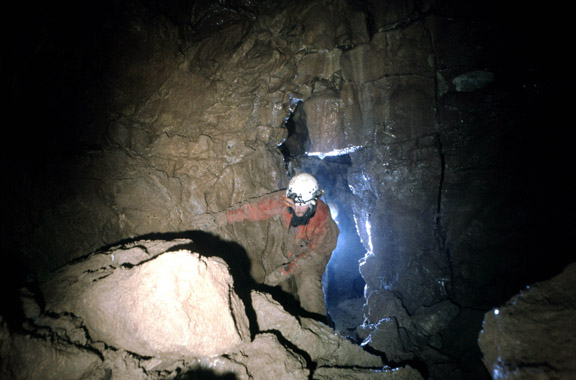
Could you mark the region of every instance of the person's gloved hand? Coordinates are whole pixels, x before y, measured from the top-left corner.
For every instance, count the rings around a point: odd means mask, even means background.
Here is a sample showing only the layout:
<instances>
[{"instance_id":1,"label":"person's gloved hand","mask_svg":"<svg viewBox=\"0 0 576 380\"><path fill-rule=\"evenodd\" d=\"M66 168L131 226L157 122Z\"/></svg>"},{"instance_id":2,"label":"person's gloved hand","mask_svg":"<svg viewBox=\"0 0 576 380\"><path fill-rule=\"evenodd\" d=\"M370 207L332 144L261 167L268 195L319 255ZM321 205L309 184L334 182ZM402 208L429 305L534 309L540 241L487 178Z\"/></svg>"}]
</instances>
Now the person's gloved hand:
<instances>
[{"instance_id":1,"label":"person's gloved hand","mask_svg":"<svg viewBox=\"0 0 576 380\"><path fill-rule=\"evenodd\" d=\"M291 198L285 197L284 204L288 207L290 207L294 209L295 207L295 203Z\"/></svg>"},{"instance_id":2,"label":"person's gloved hand","mask_svg":"<svg viewBox=\"0 0 576 380\"><path fill-rule=\"evenodd\" d=\"M281 268L281 275L284 276L288 275L288 274L292 273L294 265L294 262L290 262L286 264Z\"/></svg>"},{"instance_id":3,"label":"person's gloved hand","mask_svg":"<svg viewBox=\"0 0 576 380\"><path fill-rule=\"evenodd\" d=\"M285 264L278 268L273 272L266 276L264 282L266 285L275 286L286 279L287 276L291 276L292 272L296 265L295 261L292 261Z\"/></svg>"},{"instance_id":4,"label":"person's gloved hand","mask_svg":"<svg viewBox=\"0 0 576 380\"><path fill-rule=\"evenodd\" d=\"M265 285L274 286L278 285L281 281L282 275L281 270L275 270L275 271L269 274L265 277L264 282Z\"/></svg>"}]
</instances>

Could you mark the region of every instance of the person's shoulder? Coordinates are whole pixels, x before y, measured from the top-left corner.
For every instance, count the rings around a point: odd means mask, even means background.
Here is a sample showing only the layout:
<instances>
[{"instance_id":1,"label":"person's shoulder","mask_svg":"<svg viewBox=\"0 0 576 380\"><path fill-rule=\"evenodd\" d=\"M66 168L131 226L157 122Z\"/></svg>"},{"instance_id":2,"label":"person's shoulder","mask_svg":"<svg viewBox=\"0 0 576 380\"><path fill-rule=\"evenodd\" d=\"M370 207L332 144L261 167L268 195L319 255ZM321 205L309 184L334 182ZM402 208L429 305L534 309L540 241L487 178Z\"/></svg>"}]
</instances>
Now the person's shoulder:
<instances>
[{"instance_id":1,"label":"person's shoulder","mask_svg":"<svg viewBox=\"0 0 576 380\"><path fill-rule=\"evenodd\" d=\"M326 203L319 199L317 201L316 208L316 212L322 215L322 216L326 216L330 215L330 211L329 207Z\"/></svg>"}]
</instances>

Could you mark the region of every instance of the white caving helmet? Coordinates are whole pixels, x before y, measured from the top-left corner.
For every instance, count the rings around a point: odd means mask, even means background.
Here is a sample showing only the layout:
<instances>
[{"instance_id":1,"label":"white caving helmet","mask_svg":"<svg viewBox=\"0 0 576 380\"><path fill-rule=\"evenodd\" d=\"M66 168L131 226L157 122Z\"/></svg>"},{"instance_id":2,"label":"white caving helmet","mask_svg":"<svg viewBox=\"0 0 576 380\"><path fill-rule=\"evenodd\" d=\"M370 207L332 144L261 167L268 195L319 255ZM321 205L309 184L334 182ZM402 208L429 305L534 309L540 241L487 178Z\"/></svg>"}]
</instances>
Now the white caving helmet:
<instances>
[{"instance_id":1,"label":"white caving helmet","mask_svg":"<svg viewBox=\"0 0 576 380\"><path fill-rule=\"evenodd\" d=\"M294 176L290 181L286 192L286 196L291 199L297 204L302 205L311 204L315 204L317 199L321 196L323 192L319 190L318 182L315 177L307 173L301 173Z\"/></svg>"}]
</instances>

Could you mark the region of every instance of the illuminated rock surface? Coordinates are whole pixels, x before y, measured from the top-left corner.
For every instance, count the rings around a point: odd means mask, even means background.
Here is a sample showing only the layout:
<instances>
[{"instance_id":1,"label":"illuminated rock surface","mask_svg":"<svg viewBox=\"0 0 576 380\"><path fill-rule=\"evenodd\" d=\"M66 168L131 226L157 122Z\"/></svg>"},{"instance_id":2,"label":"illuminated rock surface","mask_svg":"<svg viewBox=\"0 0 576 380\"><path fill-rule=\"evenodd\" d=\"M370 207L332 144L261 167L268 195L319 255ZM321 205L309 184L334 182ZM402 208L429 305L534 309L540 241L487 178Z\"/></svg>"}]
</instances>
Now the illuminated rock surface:
<instances>
[{"instance_id":1,"label":"illuminated rock surface","mask_svg":"<svg viewBox=\"0 0 576 380\"><path fill-rule=\"evenodd\" d=\"M61 268L42 284L35 298L45 303L41 313L29 316L28 322L17 331L11 331L5 322L1 320L0 371L1 378L25 379L175 379L182 373L213 375L229 374L236 379L315 379L315 371L339 377L342 369L357 370L354 378L421 380L420 374L411 368L387 368L381 357L369 353L335 333L330 327L311 319L290 315L269 294L253 291L248 305L244 305L234 289L245 285L234 281L222 259L202 256L184 249L192 241L180 239L171 241L138 241L95 254ZM256 319L249 322L247 308L255 310ZM250 322L255 333L251 338Z\"/></svg>"},{"instance_id":2,"label":"illuminated rock surface","mask_svg":"<svg viewBox=\"0 0 576 380\"><path fill-rule=\"evenodd\" d=\"M182 357L219 355L230 351L249 337L248 323L242 302L233 292L233 283L226 264L220 259L208 259L188 251L167 252L151 258L139 247L126 251L118 250L111 253L97 254L90 260L62 268L47 282L41 286L46 304L46 313L58 315L71 314L81 318L91 339L143 356L177 355ZM125 266L129 262L135 262L134 254L144 256L144 260Z\"/></svg>"}]
</instances>

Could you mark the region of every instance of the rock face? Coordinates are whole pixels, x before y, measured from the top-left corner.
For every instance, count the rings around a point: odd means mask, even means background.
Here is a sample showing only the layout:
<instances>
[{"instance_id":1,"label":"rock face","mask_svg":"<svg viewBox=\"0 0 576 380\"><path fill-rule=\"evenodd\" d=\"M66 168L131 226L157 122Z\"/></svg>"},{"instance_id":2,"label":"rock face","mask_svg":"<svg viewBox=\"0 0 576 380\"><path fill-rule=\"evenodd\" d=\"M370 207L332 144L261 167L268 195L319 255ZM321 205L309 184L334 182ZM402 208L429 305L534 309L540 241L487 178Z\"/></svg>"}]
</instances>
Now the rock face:
<instances>
[{"instance_id":1,"label":"rock face","mask_svg":"<svg viewBox=\"0 0 576 380\"><path fill-rule=\"evenodd\" d=\"M0 328L0 356L2 360L0 367L0 375L6 379L48 379L52 380L63 379L75 380L83 378L101 364L101 357L93 351L76 347L72 345L59 344L27 335L12 335L3 322Z\"/></svg>"},{"instance_id":2,"label":"rock face","mask_svg":"<svg viewBox=\"0 0 576 380\"><path fill-rule=\"evenodd\" d=\"M306 318L298 318L286 313L281 305L268 294L253 292L252 297L253 304L257 314L257 320L259 328L264 331L278 331L299 349L308 352L312 361L317 363L319 367L337 367L335 366L366 368L377 368L382 365L381 358L373 355L368 355L358 346L346 340L335 334L331 334L329 329L322 323ZM317 338L321 336L321 341Z\"/></svg>"},{"instance_id":3,"label":"rock face","mask_svg":"<svg viewBox=\"0 0 576 380\"><path fill-rule=\"evenodd\" d=\"M570 109L569 97L556 96L572 82L563 52L550 42L567 33L558 13L532 7L508 10L493 0L466 4L455 0L405 1L348 0L208 1L119 1L103 0L80 9L71 4L11 3L5 14L27 16L26 31L16 16L3 23L5 60L0 71L8 95L1 167L8 184L2 187L2 278L8 301L0 311L6 317L14 311L20 284L10 280L17 273L22 282L43 277L81 255L125 240L209 229L198 217L226 210L244 201L284 188L291 174L309 169L321 178L331 201L339 205L349 227L341 236L354 235L359 244L346 246L347 263L328 267L336 291L328 291L332 302L346 304L334 295L356 296L366 305L354 316L363 323L348 333L393 360L420 362L434 379L488 379L476 341L485 312L502 303L527 284L555 275L570 261L561 255L571 226L558 220L555 210L568 210L573 196L564 181L572 171L571 140L558 110ZM274 241L263 223L230 231L211 230L215 235L233 238L251 253ZM90 333L104 338L132 323L127 315ZM149 354L172 351L158 342L129 346ZM94 279L109 273L108 262L84 275ZM153 261L123 270L134 275L163 261ZM234 336L230 343L242 341L240 320ZM360 290L351 293L360 266ZM169 344L189 342L193 337L180 336ZM257 278L263 271L253 267L245 271ZM145 306L130 292L135 309ZM38 305L30 304L25 313L34 314ZM112 288L107 277L95 282ZM350 272L340 278L336 269ZM74 339L84 339L78 329ZM133 286L127 278L120 285ZM69 315L67 324L78 323Z\"/></svg>"},{"instance_id":4,"label":"rock face","mask_svg":"<svg viewBox=\"0 0 576 380\"><path fill-rule=\"evenodd\" d=\"M381 357L369 353L333 332L331 328L317 321L290 315L267 293L253 290L247 306L240 300L228 267L221 258L203 256L181 248L190 245L190 240L179 239L170 241L155 240L137 241L94 254L61 268L42 284L35 298L45 302L42 309L28 307L24 324L15 328L0 319L0 377L15 379L177 379L207 376L232 376L236 379L309 379L340 378L352 370L355 379L386 379L421 380L421 375L412 368L390 368L385 366ZM254 310L255 320L249 321L249 308ZM253 323L253 337L248 324ZM245 285L235 282L238 288Z\"/></svg>"},{"instance_id":5,"label":"rock face","mask_svg":"<svg viewBox=\"0 0 576 380\"><path fill-rule=\"evenodd\" d=\"M249 338L249 325L242 302L233 291L233 281L224 262L217 259L208 259L187 251L168 252L151 258L139 246L128 250L96 255L89 261L66 266L42 286L46 304L46 312L58 315L69 313L81 318L91 339L143 356L176 356L190 357L219 355L228 352ZM138 259L142 260L134 264L129 264Z\"/></svg>"},{"instance_id":6,"label":"rock face","mask_svg":"<svg viewBox=\"0 0 576 380\"><path fill-rule=\"evenodd\" d=\"M549 280L532 285L511 299L504 305L486 313L482 330L479 336L479 345L484 355L483 362L491 374L493 379L571 379L576 377L576 359L574 353L576 349L576 263L572 263L561 274Z\"/></svg>"}]
</instances>

